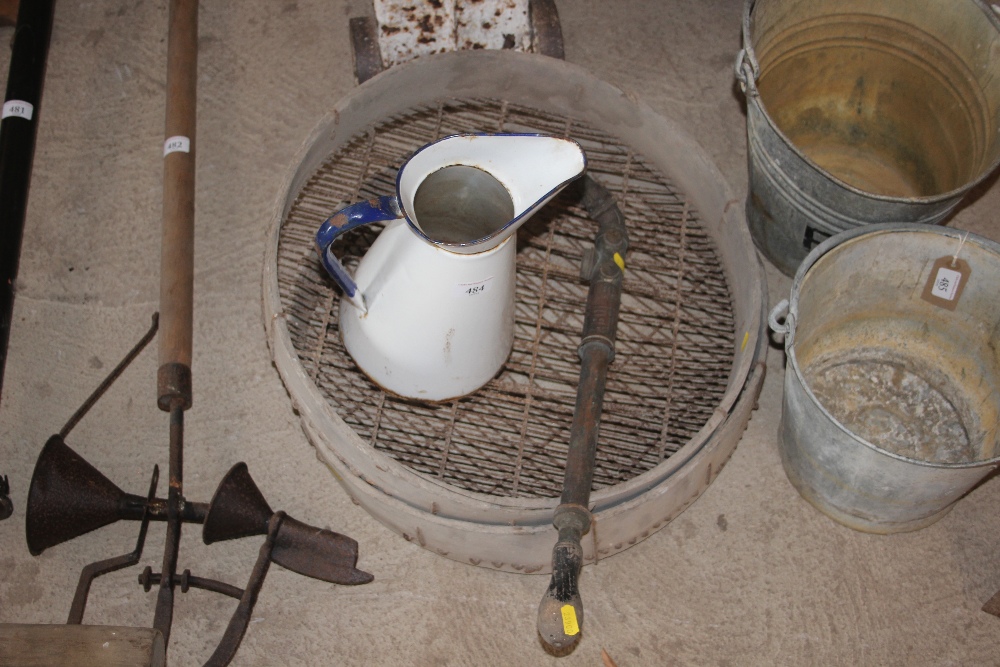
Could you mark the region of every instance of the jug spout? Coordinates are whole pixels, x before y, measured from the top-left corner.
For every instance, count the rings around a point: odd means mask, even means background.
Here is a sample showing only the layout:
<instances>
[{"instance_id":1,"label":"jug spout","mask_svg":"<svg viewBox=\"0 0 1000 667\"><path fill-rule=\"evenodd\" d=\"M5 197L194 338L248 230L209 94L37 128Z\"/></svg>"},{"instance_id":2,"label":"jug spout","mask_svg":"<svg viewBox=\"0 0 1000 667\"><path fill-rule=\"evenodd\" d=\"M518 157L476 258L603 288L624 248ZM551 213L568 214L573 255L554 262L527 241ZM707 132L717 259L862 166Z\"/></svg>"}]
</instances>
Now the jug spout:
<instances>
[{"instance_id":1,"label":"jug spout","mask_svg":"<svg viewBox=\"0 0 1000 667\"><path fill-rule=\"evenodd\" d=\"M496 247L513 235L522 224L571 182L583 174L586 168L586 158L580 145L571 139L535 134L461 134L447 137L423 148L413 155L400 170L397 180L399 203L415 232L425 240L450 251L464 254L482 252ZM442 235L434 225L433 204L421 204L431 198L423 193L434 188L428 185L436 180L448 180L448 171L456 174L451 180L462 182L461 187L470 191L469 200L474 200L479 208L490 207L485 226L465 225L466 237ZM486 173L491 183L483 183L474 175ZM494 188L499 194L491 194Z\"/></svg>"}]
</instances>

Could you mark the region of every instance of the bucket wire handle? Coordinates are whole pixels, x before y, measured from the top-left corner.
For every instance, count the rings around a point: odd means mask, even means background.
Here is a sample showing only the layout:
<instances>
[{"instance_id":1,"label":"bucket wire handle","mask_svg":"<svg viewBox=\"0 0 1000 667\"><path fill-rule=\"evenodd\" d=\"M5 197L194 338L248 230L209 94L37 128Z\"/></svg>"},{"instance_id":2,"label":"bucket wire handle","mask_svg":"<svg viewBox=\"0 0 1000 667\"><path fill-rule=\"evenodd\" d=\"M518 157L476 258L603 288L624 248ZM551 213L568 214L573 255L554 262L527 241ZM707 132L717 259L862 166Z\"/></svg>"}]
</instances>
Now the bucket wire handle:
<instances>
[{"instance_id":1,"label":"bucket wire handle","mask_svg":"<svg viewBox=\"0 0 1000 667\"><path fill-rule=\"evenodd\" d=\"M750 19L755 0L745 0L742 27L743 48L738 52L735 63L735 72L744 93L750 96L757 96L756 82L760 75L760 67L750 40Z\"/></svg>"},{"instance_id":2,"label":"bucket wire handle","mask_svg":"<svg viewBox=\"0 0 1000 667\"><path fill-rule=\"evenodd\" d=\"M349 301L363 312L368 312L364 296L358 289L355 281L332 251L333 243L341 234L366 224L381 222L402 218L403 214L396 196L383 196L358 202L335 213L322 224L315 237L316 249L323 267L343 291Z\"/></svg>"},{"instance_id":3,"label":"bucket wire handle","mask_svg":"<svg viewBox=\"0 0 1000 667\"><path fill-rule=\"evenodd\" d=\"M790 315L788 311L789 305L788 299L782 299L770 312L768 319L768 323L771 330L775 333L781 335L787 335L791 329ZM783 322L778 321L783 318Z\"/></svg>"}]
</instances>

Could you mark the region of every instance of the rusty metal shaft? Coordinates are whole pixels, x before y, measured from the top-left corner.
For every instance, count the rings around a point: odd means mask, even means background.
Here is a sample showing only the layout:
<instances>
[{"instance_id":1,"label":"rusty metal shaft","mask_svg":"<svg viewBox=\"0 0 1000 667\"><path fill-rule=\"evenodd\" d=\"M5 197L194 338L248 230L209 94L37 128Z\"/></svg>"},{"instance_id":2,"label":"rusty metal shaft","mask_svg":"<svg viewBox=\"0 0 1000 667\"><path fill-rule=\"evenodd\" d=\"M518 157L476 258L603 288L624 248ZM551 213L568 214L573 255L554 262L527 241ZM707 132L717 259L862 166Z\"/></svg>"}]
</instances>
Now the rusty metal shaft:
<instances>
[{"instance_id":1,"label":"rusty metal shaft","mask_svg":"<svg viewBox=\"0 0 1000 667\"><path fill-rule=\"evenodd\" d=\"M178 406L170 412L169 473L169 480L167 504L167 526L162 569L163 574L156 603L153 626L163 634L165 646L169 646L169 639L173 615L174 590L181 533L183 523L181 509L184 504L182 491L183 449L183 424L184 410Z\"/></svg>"},{"instance_id":2,"label":"rusty metal shaft","mask_svg":"<svg viewBox=\"0 0 1000 667\"><path fill-rule=\"evenodd\" d=\"M579 350L581 367L563 486L562 505L587 507L593 481L594 463L608 367L614 358L614 343L620 305L625 256L628 243L623 217L611 194L588 176L584 182L583 204L599 225L588 278L590 282L582 340Z\"/></svg>"},{"instance_id":3,"label":"rusty metal shaft","mask_svg":"<svg viewBox=\"0 0 1000 667\"><path fill-rule=\"evenodd\" d=\"M577 580L583 564L582 538L591 528L591 517L588 507L594 472L595 458L608 368L614 357L614 346L628 241L624 218L613 197L606 189L588 176L584 180L583 205L599 226L592 257L583 272L590 280L582 341L579 350L581 368L566 465L561 503L555 510L553 523L558 531L558 541L553 551L552 578L539 607L537 626L541 640L551 653L566 654L579 642L583 618L583 607Z\"/></svg>"}]
</instances>

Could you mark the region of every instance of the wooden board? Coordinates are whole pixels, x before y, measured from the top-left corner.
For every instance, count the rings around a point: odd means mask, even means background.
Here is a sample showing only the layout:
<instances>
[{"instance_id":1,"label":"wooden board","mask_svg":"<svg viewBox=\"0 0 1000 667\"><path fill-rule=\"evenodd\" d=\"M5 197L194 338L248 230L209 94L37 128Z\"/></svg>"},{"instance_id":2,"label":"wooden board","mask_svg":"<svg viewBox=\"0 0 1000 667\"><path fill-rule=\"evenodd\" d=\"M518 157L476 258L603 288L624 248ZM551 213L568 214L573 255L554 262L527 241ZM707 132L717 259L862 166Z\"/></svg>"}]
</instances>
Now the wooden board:
<instances>
[{"instance_id":1,"label":"wooden board","mask_svg":"<svg viewBox=\"0 0 1000 667\"><path fill-rule=\"evenodd\" d=\"M54 665L72 665L76 667L162 667L165 663L165 647L162 633L152 628L80 625L52 625L0 624L0 667L50 667Z\"/></svg>"}]
</instances>

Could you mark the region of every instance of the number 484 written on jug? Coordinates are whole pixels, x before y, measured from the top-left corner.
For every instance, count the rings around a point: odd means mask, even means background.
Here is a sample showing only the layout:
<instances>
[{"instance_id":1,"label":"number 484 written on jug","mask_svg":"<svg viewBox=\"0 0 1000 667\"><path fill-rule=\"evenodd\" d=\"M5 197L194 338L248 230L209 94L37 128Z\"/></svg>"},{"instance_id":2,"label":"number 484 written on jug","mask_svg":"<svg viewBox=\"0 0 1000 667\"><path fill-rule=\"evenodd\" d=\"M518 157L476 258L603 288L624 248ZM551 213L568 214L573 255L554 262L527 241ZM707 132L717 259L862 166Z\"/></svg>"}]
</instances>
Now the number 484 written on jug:
<instances>
[{"instance_id":1,"label":"number 484 written on jug","mask_svg":"<svg viewBox=\"0 0 1000 667\"><path fill-rule=\"evenodd\" d=\"M472 297L481 295L487 292L491 285L493 277L491 277L483 280L471 283L461 283L455 286L455 296Z\"/></svg>"}]
</instances>

